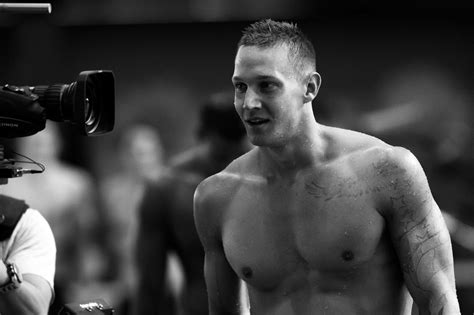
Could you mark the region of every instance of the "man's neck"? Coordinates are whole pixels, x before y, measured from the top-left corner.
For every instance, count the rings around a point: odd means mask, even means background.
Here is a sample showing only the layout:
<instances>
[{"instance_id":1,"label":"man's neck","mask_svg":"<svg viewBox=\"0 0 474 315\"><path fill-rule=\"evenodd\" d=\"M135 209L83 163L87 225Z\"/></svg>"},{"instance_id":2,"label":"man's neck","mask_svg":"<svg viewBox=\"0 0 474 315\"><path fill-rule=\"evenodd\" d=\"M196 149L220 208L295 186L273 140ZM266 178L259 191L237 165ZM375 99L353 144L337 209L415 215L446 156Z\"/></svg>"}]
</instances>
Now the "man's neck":
<instances>
[{"instance_id":1,"label":"man's neck","mask_svg":"<svg viewBox=\"0 0 474 315\"><path fill-rule=\"evenodd\" d=\"M323 126L315 122L314 124L309 124L305 131L301 133L296 137L288 140L284 145L276 147L260 147L259 150L267 166L270 171L283 174L289 172L293 172L320 164L324 163L326 159L326 153L328 144L323 128Z\"/></svg>"}]
</instances>

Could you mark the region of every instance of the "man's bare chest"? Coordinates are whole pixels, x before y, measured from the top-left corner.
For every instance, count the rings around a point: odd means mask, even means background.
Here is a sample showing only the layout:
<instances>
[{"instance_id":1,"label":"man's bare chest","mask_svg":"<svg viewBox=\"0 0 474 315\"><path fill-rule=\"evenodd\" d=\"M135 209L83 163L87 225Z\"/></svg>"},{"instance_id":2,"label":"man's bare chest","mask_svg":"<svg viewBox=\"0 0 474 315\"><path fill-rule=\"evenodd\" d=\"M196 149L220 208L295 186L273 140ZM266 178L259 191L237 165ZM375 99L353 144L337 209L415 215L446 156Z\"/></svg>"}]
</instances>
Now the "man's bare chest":
<instances>
[{"instance_id":1,"label":"man's bare chest","mask_svg":"<svg viewBox=\"0 0 474 315\"><path fill-rule=\"evenodd\" d=\"M241 277L250 283L262 288L270 289L293 277L307 278L311 274L344 274L356 266L370 261L376 252L383 234L384 221L375 208L371 192L364 182L348 177L329 178L322 180L308 176L290 185L265 185L253 187L245 186L238 191L229 207L223 228L223 244L227 258L234 269Z\"/></svg>"}]
</instances>

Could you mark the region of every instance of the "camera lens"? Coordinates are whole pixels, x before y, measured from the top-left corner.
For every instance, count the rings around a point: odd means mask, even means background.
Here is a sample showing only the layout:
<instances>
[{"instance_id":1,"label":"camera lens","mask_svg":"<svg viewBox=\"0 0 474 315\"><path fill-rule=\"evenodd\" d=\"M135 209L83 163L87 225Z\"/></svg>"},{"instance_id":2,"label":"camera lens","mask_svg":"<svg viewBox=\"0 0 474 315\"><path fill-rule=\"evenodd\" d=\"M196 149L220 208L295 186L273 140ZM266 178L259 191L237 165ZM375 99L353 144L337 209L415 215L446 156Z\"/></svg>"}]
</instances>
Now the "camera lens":
<instances>
[{"instance_id":1,"label":"camera lens","mask_svg":"<svg viewBox=\"0 0 474 315\"><path fill-rule=\"evenodd\" d=\"M81 71L76 81L69 84L61 84L30 86L22 88L6 85L0 89L0 131L4 137L17 137L31 135L45 128L45 120L48 119L59 122L64 122L76 125L82 134L87 136L104 134L114 129L114 104L115 100L114 91L114 76L112 71L104 70ZM26 93L18 93L26 91L31 92L31 96Z\"/></svg>"},{"instance_id":2,"label":"camera lens","mask_svg":"<svg viewBox=\"0 0 474 315\"><path fill-rule=\"evenodd\" d=\"M89 98L87 98L86 97L84 106L85 116L85 124L89 126L93 125L95 120L95 117L93 108L90 104Z\"/></svg>"},{"instance_id":3,"label":"camera lens","mask_svg":"<svg viewBox=\"0 0 474 315\"><path fill-rule=\"evenodd\" d=\"M77 125L84 135L98 135L112 130L114 123L114 77L111 71L97 70L99 71L84 71L80 73L76 81L69 84L55 84L48 86L35 86L34 91L39 97L39 102L45 109L46 118L60 122L67 122Z\"/></svg>"},{"instance_id":4,"label":"camera lens","mask_svg":"<svg viewBox=\"0 0 474 315\"><path fill-rule=\"evenodd\" d=\"M76 81L74 104L75 111L74 116L74 121L81 129L85 135L99 135L112 130L114 123L114 77L111 71L98 70L96 71L85 71L81 72Z\"/></svg>"}]
</instances>

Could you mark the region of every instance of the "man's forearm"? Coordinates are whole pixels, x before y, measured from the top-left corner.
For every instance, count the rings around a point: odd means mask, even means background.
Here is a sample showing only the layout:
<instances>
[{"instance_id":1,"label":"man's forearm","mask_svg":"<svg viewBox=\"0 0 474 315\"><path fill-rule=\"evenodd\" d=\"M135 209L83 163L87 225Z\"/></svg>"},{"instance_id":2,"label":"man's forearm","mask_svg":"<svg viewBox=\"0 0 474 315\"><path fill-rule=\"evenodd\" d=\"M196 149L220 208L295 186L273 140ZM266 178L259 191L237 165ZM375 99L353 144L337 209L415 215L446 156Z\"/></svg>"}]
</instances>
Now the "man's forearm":
<instances>
[{"instance_id":1,"label":"man's forearm","mask_svg":"<svg viewBox=\"0 0 474 315\"><path fill-rule=\"evenodd\" d=\"M31 284L23 280L20 287L9 292L3 293L0 296L0 314L30 315L34 314L39 315L47 314L50 302L50 299L45 300L44 295L38 293L38 288Z\"/></svg>"},{"instance_id":2,"label":"man's forearm","mask_svg":"<svg viewBox=\"0 0 474 315\"><path fill-rule=\"evenodd\" d=\"M419 315L430 315L434 314L439 315L461 315L459 305L455 291L449 291L451 292L444 293L436 297L432 297L428 302L423 304L418 301Z\"/></svg>"}]
</instances>

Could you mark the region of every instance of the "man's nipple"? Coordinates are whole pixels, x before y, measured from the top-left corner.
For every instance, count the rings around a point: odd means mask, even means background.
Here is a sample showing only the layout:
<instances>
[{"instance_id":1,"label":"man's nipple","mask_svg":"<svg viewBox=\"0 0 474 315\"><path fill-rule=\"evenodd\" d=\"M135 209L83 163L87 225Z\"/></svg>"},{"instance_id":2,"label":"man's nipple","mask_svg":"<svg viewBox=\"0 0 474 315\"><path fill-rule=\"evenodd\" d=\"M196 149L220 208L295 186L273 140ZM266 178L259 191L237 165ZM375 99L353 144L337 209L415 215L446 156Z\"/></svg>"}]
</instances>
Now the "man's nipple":
<instances>
[{"instance_id":1,"label":"man's nipple","mask_svg":"<svg viewBox=\"0 0 474 315\"><path fill-rule=\"evenodd\" d=\"M243 267L241 271L242 271L243 276L248 279L252 277L253 273L252 269L249 267Z\"/></svg>"},{"instance_id":2,"label":"man's nipple","mask_svg":"<svg viewBox=\"0 0 474 315\"><path fill-rule=\"evenodd\" d=\"M345 250L342 254L341 256L343 260L348 261L350 261L354 259L354 254L353 252L349 250Z\"/></svg>"}]
</instances>

